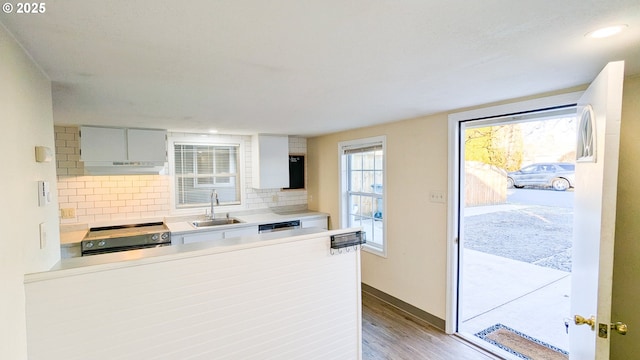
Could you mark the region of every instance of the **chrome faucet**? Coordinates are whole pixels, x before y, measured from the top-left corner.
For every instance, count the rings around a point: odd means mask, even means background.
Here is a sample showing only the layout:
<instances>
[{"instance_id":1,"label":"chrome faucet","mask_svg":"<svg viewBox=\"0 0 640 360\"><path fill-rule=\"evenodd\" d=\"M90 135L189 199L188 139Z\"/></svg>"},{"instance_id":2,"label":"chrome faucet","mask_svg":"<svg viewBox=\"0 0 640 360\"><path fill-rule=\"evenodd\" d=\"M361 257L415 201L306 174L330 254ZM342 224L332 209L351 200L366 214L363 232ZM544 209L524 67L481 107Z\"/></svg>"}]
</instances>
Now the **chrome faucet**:
<instances>
[{"instance_id":1,"label":"chrome faucet","mask_svg":"<svg viewBox=\"0 0 640 360\"><path fill-rule=\"evenodd\" d=\"M214 204L214 199L215 201L215 205L218 206L219 206L219 200L217 191L214 188L211 192L210 199L210 219L213 220L215 219Z\"/></svg>"}]
</instances>

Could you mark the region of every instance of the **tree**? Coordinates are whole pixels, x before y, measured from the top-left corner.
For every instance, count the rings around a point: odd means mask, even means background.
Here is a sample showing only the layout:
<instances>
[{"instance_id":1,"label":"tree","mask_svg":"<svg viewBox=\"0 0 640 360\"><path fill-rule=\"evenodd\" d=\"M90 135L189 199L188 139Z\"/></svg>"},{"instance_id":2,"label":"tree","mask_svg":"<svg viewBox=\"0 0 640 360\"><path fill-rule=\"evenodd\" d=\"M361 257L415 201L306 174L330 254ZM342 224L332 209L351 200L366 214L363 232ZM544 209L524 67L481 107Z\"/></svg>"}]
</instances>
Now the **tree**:
<instances>
[{"instance_id":1,"label":"tree","mask_svg":"<svg viewBox=\"0 0 640 360\"><path fill-rule=\"evenodd\" d=\"M508 171L514 171L521 167L523 155L523 144L522 133L519 124L510 124L504 125L467 129L465 132L465 161L476 161L499 167Z\"/></svg>"}]
</instances>

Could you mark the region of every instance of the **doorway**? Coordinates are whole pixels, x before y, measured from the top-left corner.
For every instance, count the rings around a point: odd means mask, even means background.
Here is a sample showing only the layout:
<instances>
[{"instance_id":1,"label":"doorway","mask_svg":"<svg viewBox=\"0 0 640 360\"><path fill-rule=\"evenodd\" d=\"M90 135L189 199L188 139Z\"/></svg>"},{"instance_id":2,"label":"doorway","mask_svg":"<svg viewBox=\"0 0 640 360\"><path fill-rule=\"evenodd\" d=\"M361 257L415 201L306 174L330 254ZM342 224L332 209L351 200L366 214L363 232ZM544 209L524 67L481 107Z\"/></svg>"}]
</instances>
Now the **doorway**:
<instances>
[{"instance_id":1,"label":"doorway","mask_svg":"<svg viewBox=\"0 0 640 360\"><path fill-rule=\"evenodd\" d=\"M571 256L573 211L573 189L575 182L576 117L574 107L523 113L513 116L472 120L460 123L460 185L458 304L457 332L480 346L506 357L568 359L568 336L564 323L569 321L570 313Z\"/></svg>"}]
</instances>

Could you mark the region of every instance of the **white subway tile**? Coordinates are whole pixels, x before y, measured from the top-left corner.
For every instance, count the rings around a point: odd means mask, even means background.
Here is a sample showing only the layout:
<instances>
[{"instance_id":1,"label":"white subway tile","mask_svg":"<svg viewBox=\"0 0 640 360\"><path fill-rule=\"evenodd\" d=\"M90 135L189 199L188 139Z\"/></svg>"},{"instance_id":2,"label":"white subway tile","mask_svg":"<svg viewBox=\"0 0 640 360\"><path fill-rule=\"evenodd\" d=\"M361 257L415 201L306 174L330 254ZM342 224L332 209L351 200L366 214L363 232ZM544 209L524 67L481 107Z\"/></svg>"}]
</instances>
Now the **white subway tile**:
<instances>
[{"instance_id":1,"label":"white subway tile","mask_svg":"<svg viewBox=\"0 0 640 360\"><path fill-rule=\"evenodd\" d=\"M110 188L106 188L96 187L97 188L93 188L93 191L95 195L99 194L103 195L110 194Z\"/></svg>"},{"instance_id":2,"label":"white subway tile","mask_svg":"<svg viewBox=\"0 0 640 360\"><path fill-rule=\"evenodd\" d=\"M101 181L101 185L100 186L104 188L116 188L117 186L117 182L113 181Z\"/></svg>"},{"instance_id":3,"label":"white subway tile","mask_svg":"<svg viewBox=\"0 0 640 360\"><path fill-rule=\"evenodd\" d=\"M85 188L80 188L78 189L77 190L77 195L93 195L94 193L94 189L90 188L89 189Z\"/></svg>"},{"instance_id":4,"label":"white subway tile","mask_svg":"<svg viewBox=\"0 0 640 360\"><path fill-rule=\"evenodd\" d=\"M118 194L102 194L103 200L108 201L118 200Z\"/></svg>"},{"instance_id":5,"label":"white subway tile","mask_svg":"<svg viewBox=\"0 0 640 360\"><path fill-rule=\"evenodd\" d=\"M103 214L103 208L87 208L86 211L87 215L94 215Z\"/></svg>"},{"instance_id":6,"label":"white subway tile","mask_svg":"<svg viewBox=\"0 0 640 360\"><path fill-rule=\"evenodd\" d=\"M93 202L98 201L102 201L103 199L103 195L86 195L86 201L90 201Z\"/></svg>"},{"instance_id":7,"label":"white subway tile","mask_svg":"<svg viewBox=\"0 0 640 360\"><path fill-rule=\"evenodd\" d=\"M118 195L118 200L131 200L133 199L133 195L129 193L130 194L125 193L121 193L119 194ZM123 189L122 189L123 191L125 190Z\"/></svg>"},{"instance_id":8,"label":"white subway tile","mask_svg":"<svg viewBox=\"0 0 640 360\"><path fill-rule=\"evenodd\" d=\"M74 189L61 189L59 190L59 194L63 196L73 196L77 195L77 189L73 188Z\"/></svg>"},{"instance_id":9,"label":"white subway tile","mask_svg":"<svg viewBox=\"0 0 640 360\"><path fill-rule=\"evenodd\" d=\"M78 216L78 222L83 223L88 223L95 222L95 217L92 215L85 215L81 216Z\"/></svg>"},{"instance_id":10,"label":"white subway tile","mask_svg":"<svg viewBox=\"0 0 640 360\"><path fill-rule=\"evenodd\" d=\"M94 217L96 222L97 221L107 221L112 220L110 214L105 214L99 215L97 213Z\"/></svg>"},{"instance_id":11,"label":"white subway tile","mask_svg":"<svg viewBox=\"0 0 640 360\"><path fill-rule=\"evenodd\" d=\"M123 206L118 208L118 213L122 214L123 213L131 213L133 211L133 207L125 206Z\"/></svg>"},{"instance_id":12,"label":"white subway tile","mask_svg":"<svg viewBox=\"0 0 640 360\"><path fill-rule=\"evenodd\" d=\"M78 202L77 205L77 209L90 209L95 207L95 206L94 202Z\"/></svg>"},{"instance_id":13,"label":"white subway tile","mask_svg":"<svg viewBox=\"0 0 640 360\"><path fill-rule=\"evenodd\" d=\"M67 184L68 188L70 189L74 188L72 189L84 188L85 186L85 182L81 181L68 181Z\"/></svg>"},{"instance_id":14,"label":"white subway tile","mask_svg":"<svg viewBox=\"0 0 640 360\"><path fill-rule=\"evenodd\" d=\"M141 205L141 201L139 200L126 200L126 205L129 206L139 206Z\"/></svg>"},{"instance_id":15,"label":"white subway tile","mask_svg":"<svg viewBox=\"0 0 640 360\"><path fill-rule=\"evenodd\" d=\"M96 207L105 208L111 207L111 201L106 199L102 200L104 201L96 201L95 204Z\"/></svg>"},{"instance_id":16,"label":"white subway tile","mask_svg":"<svg viewBox=\"0 0 640 360\"><path fill-rule=\"evenodd\" d=\"M75 195L77 196L69 196L69 198L70 202L84 202L86 200L85 197L86 196Z\"/></svg>"}]
</instances>

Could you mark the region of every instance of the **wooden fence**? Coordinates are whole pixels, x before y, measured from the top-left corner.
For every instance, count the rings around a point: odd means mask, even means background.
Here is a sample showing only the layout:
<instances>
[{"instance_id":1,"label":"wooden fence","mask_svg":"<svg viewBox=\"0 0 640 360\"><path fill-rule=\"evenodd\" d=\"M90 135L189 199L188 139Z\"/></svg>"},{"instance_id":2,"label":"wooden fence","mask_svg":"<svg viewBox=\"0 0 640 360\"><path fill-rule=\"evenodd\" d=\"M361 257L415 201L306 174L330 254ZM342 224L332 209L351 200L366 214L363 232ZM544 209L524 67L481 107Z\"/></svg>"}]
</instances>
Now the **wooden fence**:
<instances>
[{"instance_id":1,"label":"wooden fence","mask_svg":"<svg viewBox=\"0 0 640 360\"><path fill-rule=\"evenodd\" d=\"M507 194L507 174L505 170L495 166L473 161L465 161L465 206L470 206L489 205L505 203Z\"/></svg>"}]
</instances>

